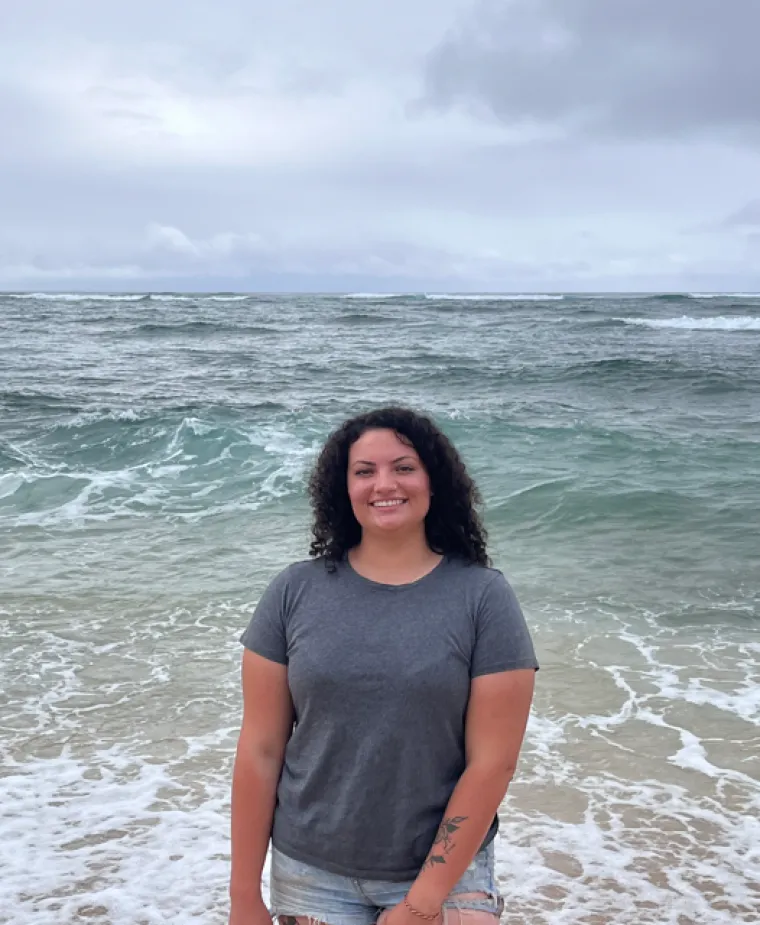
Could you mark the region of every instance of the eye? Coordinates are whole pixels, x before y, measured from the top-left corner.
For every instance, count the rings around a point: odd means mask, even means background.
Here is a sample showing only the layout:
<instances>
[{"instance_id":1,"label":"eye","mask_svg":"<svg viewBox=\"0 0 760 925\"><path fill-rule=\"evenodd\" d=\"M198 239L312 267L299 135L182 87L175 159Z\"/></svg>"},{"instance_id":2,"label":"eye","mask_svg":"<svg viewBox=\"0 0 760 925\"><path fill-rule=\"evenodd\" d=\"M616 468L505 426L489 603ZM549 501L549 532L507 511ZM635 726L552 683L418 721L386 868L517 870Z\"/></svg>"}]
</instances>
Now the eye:
<instances>
[{"instance_id":1,"label":"eye","mask_svg":"<svg viewBox=\"0 0 760 925\"><path fill-rule=\"evenodd\" d=\"M354 472L355 476L360 476L368 474L372 471L368 469L359 469Z\"/></svg>"},{"instance_id":2,"label":"eye","mask_svg":"<svg viewBox=\"0 0 760 925\"><path fill-rule=\"evenodd\" d=\"M414 467L410 465L402 465L398 467L400 471L407 472L412 472L414 471Z\"/></svg>"}]
</instances>

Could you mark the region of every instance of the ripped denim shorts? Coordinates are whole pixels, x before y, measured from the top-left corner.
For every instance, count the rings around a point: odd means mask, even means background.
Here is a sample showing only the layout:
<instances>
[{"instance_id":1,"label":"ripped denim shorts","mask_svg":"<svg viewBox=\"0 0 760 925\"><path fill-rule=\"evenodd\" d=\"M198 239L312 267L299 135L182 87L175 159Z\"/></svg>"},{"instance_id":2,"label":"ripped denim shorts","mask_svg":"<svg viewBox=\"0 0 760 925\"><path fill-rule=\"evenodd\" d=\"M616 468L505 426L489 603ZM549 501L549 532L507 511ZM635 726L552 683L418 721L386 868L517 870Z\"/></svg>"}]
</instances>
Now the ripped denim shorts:
<instances>
[{"instance_id":1,"label":"ripped denim shorts","mask_svg":"<svg viewBox=\"0 0 760 925\"><path fill-rule=\"evenodd\" d=\"M398 882L377 880L356 879L331 873L293 859L272 848L270 883L270 911L273 916L306 917L311 921L339 925L375 925L383 911L398 905L412 887L413 881ZM488 916L501 916L503 901L498 892L494 872L494 845L493 841L477 854L443 905L443 925L493 925L494 919Z\"/></svg>"}]
</instances>

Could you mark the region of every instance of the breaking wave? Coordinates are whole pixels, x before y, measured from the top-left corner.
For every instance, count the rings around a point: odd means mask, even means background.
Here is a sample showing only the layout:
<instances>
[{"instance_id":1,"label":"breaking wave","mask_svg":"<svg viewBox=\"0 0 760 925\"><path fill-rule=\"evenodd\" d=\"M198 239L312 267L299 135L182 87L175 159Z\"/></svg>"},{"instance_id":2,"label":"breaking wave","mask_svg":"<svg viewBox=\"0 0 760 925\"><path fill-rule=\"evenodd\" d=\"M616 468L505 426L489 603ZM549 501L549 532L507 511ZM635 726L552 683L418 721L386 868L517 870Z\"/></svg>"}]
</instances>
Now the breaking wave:
<instances>
[{"instance_id":1,"label":"breaking wave","mask_svg":"<svg viewBox=\"0 0 760 925\"><path fill-rule=\"evenodd\" d=\"M685 316L662 319L628 318L615 319L627 324L646 327L654 329L668 329L702 331L760 331L760 317L752 316L743 316L729 317L721 316L697 318Z\"/></svg>"}]
</instances>

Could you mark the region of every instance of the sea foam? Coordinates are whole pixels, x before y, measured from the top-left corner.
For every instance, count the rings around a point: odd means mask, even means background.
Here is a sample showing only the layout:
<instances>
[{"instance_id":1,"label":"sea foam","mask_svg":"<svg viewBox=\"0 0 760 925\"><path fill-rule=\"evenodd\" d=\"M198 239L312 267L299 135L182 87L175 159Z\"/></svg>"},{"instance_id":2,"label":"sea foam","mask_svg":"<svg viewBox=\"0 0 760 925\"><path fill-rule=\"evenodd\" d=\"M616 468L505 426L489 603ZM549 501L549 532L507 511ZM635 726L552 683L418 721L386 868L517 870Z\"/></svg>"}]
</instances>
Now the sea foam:
<instances>
[{"instance_id":1,"label":"sea foam","mask_svg":"<svg viewBox=\"0 0 760 925\"><path fill-rule=\"evenodd\" d=\"M704 331L753 331L760 330L760 317L752 316L744 316L728 317L722 316L698 318L685 316L662 319L626 318L617 319L627 324L646 327L654 329L666 329Z\"/></svg>"},{"instance_id":2,"label":"sea foam","mask_svg":"<svg viewBox=\"0 0 760 925\"><path fill-rule=\"evenodd\" d=\"M565 297L560 294L540 294L536 293L518 294L490 293L474 294L426 293L425 298L431 301L461 301L484 302L500 301L515 302L531 302L562 301Z\"/></svg>"}]
</instances>

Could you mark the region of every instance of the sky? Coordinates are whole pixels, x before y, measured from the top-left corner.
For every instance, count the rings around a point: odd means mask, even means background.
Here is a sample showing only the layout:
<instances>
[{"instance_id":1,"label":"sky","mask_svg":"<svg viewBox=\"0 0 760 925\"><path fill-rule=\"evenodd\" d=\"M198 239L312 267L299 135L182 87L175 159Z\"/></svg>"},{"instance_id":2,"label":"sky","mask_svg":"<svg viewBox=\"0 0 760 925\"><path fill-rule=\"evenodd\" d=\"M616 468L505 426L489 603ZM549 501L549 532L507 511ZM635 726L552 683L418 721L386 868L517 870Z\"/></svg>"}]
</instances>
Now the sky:
<instances>
[{"instance_id":1,"label":"sky","mask_svg":"<svg viewBox=\"0 0 760 925\"><path fill-rule=\"evenodd\" d=\"M448 291L760 291L760 2L749 0L390 0L362 5L352 0L157 0L112 4L96 0L26 0L3 4L0 55L0 290Z\"/></svg>"}]
</instances>

